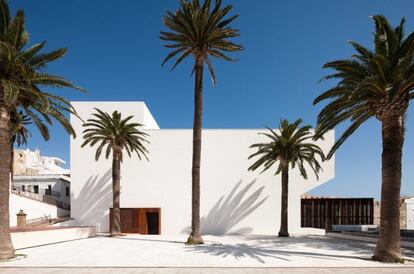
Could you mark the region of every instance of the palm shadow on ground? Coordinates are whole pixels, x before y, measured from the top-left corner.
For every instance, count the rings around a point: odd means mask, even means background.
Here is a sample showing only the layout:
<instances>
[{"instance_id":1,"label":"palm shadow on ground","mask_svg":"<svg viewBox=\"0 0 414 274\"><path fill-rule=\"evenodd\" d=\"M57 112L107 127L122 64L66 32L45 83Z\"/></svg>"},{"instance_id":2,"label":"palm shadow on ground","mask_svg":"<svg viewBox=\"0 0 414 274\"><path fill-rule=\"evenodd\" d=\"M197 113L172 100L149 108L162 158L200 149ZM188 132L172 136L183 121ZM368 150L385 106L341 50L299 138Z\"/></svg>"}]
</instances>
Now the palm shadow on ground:
<instances>
[{"instance_id":1,"label":"palm shadow on ground","mask_svg":"<svg viewBox=\"0 0 414 274\"><path fill-rule=\"evenodd\" d=\"M257 189L252 193L248 194L256 182L256 180L254 180L239 190L242 183L241 179L226 196L223 195L214 205L206 216L203 216L200 221L202 234L209 235L240 234L251 233L253 228L245 227L234 230L232 229L265 202L268 197L260 198L265 187L263 186ZM185 233L189 233L191 227L187 227L181 232Z\"/></svg>"},{"instance_id":2,"label":"palm shadow on ground","mask_svg":"<svg viewBox=\"0 0 414 274\"><path fill-rule=\"evenodd\" d=\"M296 251L295 249L289 250L283 247L279 248L269 245L264 246L255 244L238 243L236 244L217 244L192 247L186 250L187 252L202 253L206 253L215 256L219 256L223 257L232 256L238 260L242 260L244 258L252 258L261 263L266 263L265 258L268 257L276 258L285 261L293 261L288 257L299 256L320 259L330 260L347 259L351 258L354 259L369 259L367 256L363 257L362 254L348 255L334 254L326 252L320 252ZM365 255L367 254L365 249Z\"/></svg>"},{"instance_id":3,"label":"palm shadow on ground","mask_svg":"<svg viewBox=\"0 0 414 274\"><path fill-rule=\"evenodd\" d=\"M187 252L204 253L223 257L232 256L239 260L246 258L252 258L261 263L265 263L265 258L270 257L280 259L286 261L292 261L292 257L299 256L317 259L331 260L352 259L370 260L375 247L375 243L338 239L325 236L304 236L285 238L279 238L275 236L257 235L241 235L237 236L241 243L231 244L219 244L196 246L186 249ZM412 257L414 253L414 250L407 249L403 249L403 254ZM309 248L313 251L306 251L306 248ZM352 254L347 253L347 251L352 251ZM313 250L321 250L316 252Z\"/></svg>"},{"instance_id":4,"label":"palm shadow on ground","mask_svg":"<svg viewBox=\"0 0 414 274\"><path fill-rule=\"evenodd\" d=\"M357 254L366 254L368 251L373 253L376 245L376 243L362 241L342 239L335 238L327 236L311 235L304 235L299 237L281 238L273 239L268 236L262 235L242 235L243 239L249 241L256 241L262 244L271 244L277 248L284 247L289 244L290 245L302 245L306 247L318 249L328 250L335 251L344 251L353 250ZM402 248L402 254L412 257L414 256L414 249L408 248Z\"/></svg>"}]
</instances>

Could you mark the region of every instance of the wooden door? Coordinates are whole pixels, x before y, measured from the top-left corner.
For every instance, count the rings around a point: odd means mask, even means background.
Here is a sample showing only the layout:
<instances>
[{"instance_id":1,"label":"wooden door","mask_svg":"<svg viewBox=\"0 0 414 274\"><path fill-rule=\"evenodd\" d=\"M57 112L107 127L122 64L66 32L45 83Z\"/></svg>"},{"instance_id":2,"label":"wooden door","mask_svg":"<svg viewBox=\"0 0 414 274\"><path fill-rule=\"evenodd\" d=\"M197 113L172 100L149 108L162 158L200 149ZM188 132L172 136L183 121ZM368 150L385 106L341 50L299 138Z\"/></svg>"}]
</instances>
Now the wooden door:
<instances>
[{"instance_id":1,"label":"wooden door","mask_svg":"<svg viewBox=\"0 0 414 274\"><path fill-rule=\"evenodd\" d=\"M137 233L136 224L135 210L133 209L121 209L121 232L126 233Z\"/></svg>"},{"instance_id":2,"label":"wooden door","mask_svg":"<svg viewBox=\"0 0 414 274\"><path fill-rule=\"evenodd\" d=\"M121 232L124 233L155 234L160 234L161 230L161 208L121 208L121 215L120 213L121 221ZM112 207L110 210L110 227L112 222Z\"/></svg>"}]
</instances>

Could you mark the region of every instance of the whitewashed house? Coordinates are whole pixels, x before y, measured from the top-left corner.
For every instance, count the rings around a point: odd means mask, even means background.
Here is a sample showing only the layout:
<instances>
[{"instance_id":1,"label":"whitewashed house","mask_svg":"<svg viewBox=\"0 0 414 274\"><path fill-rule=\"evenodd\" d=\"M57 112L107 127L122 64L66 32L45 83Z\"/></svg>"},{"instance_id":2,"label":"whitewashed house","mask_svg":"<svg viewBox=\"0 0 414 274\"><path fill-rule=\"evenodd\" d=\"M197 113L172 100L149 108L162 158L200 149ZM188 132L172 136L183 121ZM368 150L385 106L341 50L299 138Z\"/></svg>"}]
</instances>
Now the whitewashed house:
<instances>
[{"instance_id":1,"label":"whitewashed house","mask_svg":"<svg viewBox=\"0 0 414 274\"><path fill-rule=\"evenodd\" d=\"M28 149L14 149L13 170L13 174L12 191L20 195L42 200L54 200L58 202L60 207L69 210L70 208L70 171L62 167L61 165L65 164L65 161L57 157L53 157L41 155L40 150L36 149L32 151Z\"/></svg>"},{"instance_id":2,"label":"whitewashed house","mask_svg":"<svg viewBox=\"0 0 414 274\"><path fill-rule=\"evenodd\" d=\"M95 107L110 113L117 109L123 116L134 115L135 121L144 124L150 140L149 151L149 162L125 156L121 168L121 227L124 232L132 232L175 235L188 232L191 218L191 177L192 129L160 129L144 102L72 102L80 117L84 120L90 119ZM253 151L248 146L263 140L263 136L257 134L265 129L203 129L201 173L201 225L203 234L241 234L245 233L266 234L276 234L279 229L280 215L280 193L281 189L280 176L274 176L274 170L261 174L247 171L252 162L247 159ZM71 121L78 135L77 139L71 139L70 151L71 165L71 216L74 220L73 224L96 226L98 231L108 232L110 211L112 206L111 159L107 160L103 157L95 162L95 148L86 147L82 148L82 121L71 115ZM334 178L334 160L323 163L323 171L318 182L312 175L308 181L300 177L297 170L293 170L290 175L289 204L289 228L292 233L300 232L300 207L301 195L318 186ZM318 142L326 152L334 143L334 132L329 132L322 141ZM275 123L280 119L276 116Z\"/></svg>"}]
</instances>

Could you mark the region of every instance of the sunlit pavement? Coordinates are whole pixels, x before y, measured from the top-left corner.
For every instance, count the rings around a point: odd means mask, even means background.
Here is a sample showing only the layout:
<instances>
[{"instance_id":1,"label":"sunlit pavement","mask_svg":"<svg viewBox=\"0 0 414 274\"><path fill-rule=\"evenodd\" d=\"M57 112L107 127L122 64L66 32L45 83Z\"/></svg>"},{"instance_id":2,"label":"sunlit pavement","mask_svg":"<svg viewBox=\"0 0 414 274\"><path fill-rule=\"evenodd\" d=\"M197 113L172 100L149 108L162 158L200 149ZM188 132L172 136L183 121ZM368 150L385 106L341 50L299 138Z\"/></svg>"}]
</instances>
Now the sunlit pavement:
<instances>
[{"instance_id":1,"label":"sunlit pavement","mask_svg":"<svg viewBox=\"0 0 414 274\"><path fill-rule=\"evenodd\" d=\"M398 273L414 273L414 264L385 264L369 260L376 244L355 241L338 239L322 236L301 236L289 238L278 238L274 236L205 236L206 245L188 246L184 245L185 235L178 237L139 235L129 235L121 238L98 237L18 250L17 253L28 255L23 259L0 263L0 273L135 273L293 273L332 273L333 269L350 273L355 273L355 267L363 267L356 272L373 273L388 273L396 269ZM414 258L414 250L403 249L404 256ZM75 267L74 269L61 267ZM320 270L316 268L325 268Z\"/></svg>"}]
</instances>

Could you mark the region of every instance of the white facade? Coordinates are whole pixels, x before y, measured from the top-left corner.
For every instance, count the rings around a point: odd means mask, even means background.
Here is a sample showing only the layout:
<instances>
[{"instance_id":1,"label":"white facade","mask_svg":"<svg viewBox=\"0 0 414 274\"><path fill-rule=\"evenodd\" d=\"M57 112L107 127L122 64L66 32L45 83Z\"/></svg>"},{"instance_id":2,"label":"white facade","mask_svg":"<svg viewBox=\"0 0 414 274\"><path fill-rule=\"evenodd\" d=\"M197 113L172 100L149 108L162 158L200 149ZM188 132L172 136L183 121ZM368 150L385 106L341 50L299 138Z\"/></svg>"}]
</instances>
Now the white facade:
<instances>
[{"instance_id":1,"label":"white facade","mask_svg":"<svg viewBox=\"0 0 414 274\"><path fill-rule=\"evenodd\" d=\"M52 199L64 203L63 208L68 209L70 208L70 179L69 175L70 171L60 166L66 162L57 157L53 157L41 155L40 150L36 149L32 151L28 149L14 149L13 168L13 175L12 190L17 193L41 200L41 195L48 196L44 199ZM33 197L37 195L38 197Z\"/></svg>"},{"instance_id":2,"label":"white facade","mask_svg":"<svg viewBox=\"0 0 414 274\"><path fill-rule=\"evenodd\" d=\"M253 151L249 146L263 140L263 136L257 134L265 129L203 129L201 173L201 200L202 232L206 234L241 234L245 233L266 234L276 234L279 228L280 218L280 176L274 176L274 170L261 174L260 171L251 172L247 170L252 161L247 158ZM81 118L87 120L96 107L108 113L118 109L124 116L135 115L135 121L145 124L150 142L148 146L150 161L140 160L136 157L131 158L125 157L121 167L121 208L161 208L161 234L174 235L188 232L191 218L191 175L192 129L160 129L143 102L72 102ZM109 231L109 210L112 206L111 159L107 160L102 157L97 163L94 158L96 148L81 148L82 138L82 122L72 115L71 121L79 137L71 140L71 215L79 225L92 225L97 227L97 231L104 232ZM311 174L309 181L302 179L296 170L290 171L289 198L289 228L292 233L300 231L300 199L302 194L334 178L334 160L323 163L323 171L318 182ZM334 133L330 132L318 144L327 152L334 142Z\"/></svg>"}]
</instances>

